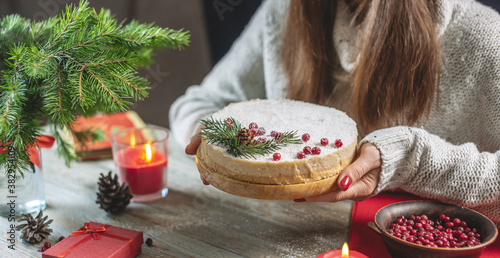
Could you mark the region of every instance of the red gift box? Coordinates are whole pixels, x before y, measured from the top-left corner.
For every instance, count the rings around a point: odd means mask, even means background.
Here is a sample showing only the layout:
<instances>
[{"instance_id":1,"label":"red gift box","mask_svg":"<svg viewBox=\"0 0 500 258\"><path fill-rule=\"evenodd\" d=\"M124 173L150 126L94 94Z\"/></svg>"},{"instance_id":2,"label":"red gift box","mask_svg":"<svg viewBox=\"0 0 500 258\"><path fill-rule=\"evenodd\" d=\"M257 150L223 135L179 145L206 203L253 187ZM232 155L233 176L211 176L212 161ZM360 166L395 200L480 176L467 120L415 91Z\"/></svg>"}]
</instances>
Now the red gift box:
<instances>
[{"instance_id":1,"label":"red gift box","mask_svg":"<svg viewBox=\"0 0 500 258\"><path fill-rule=\"evenodd\" d=\"M71 235L45 251L42 255L42 258L58 258L62 257L69 258L76 257L80 258L91 257L135 257L141 252L141 248L143 241L143 232L132 230L108 225L95 222L89 222L77 231L73 231Z\"/></svg>"}]
</instances>

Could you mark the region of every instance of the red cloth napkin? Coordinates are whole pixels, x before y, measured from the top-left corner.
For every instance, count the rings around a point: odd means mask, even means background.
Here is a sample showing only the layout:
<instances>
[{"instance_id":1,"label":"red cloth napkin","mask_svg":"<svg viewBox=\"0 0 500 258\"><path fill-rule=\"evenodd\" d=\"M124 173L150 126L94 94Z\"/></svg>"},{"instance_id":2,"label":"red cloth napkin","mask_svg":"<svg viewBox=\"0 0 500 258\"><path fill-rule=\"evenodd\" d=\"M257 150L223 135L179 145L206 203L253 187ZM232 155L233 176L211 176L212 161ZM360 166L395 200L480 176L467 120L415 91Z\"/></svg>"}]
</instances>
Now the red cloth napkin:
<instances>
[{"instance_id":1,"label":"red cloth napkin","mask_svg":"<svg viewBox=\"0 0 500 258\"><path fill-rule=\"evenodd\" d=\"M376 212L381 208L389 204L402 201L413 200L421 200L421 198L413 195L402 193L394 193L386 192L370 198L368 198L361 202L354 202L351 218L351 229L349 243L349 249L358 251L372 258L383 257L390 257L381 236L376 233L366 225L368 222L373 221ZM500 237L498 237L495 242L485 248L481 256L483 258L496 257L500 257Z\"/></svg>"}]
</instances>

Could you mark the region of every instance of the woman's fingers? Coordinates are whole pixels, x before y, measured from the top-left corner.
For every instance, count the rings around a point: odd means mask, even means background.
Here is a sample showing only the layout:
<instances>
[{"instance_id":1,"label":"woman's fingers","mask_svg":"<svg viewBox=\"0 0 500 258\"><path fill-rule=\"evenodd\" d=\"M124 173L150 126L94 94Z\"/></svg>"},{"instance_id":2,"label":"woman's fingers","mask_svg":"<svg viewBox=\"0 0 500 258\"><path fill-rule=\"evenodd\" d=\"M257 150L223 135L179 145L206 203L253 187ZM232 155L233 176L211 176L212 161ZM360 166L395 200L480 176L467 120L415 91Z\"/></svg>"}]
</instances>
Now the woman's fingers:
<instances>
[{"instance_id":1,"label":"woman's fingers","mask_svg":"<svg viewBox=\"0 0 500 258\"><path fill-rule=\"evenodd\" d=\"M359 157L351 164L344 169L340 174L337 181L338 189L332 192L317 196L316 196L294 201L323 202L335 202L349 199L357 201L362 200L369 196L376 188L378 184L379 176L381 169L381 161L380 152L373 144L367 143L362 146Z\"/></svg>"},{"instance_id":2,"label":"woman's fingers","mask_svg":"<svg viewBox=\"0 0 500 258\"><path fill-rule=\"evenodd\" d=\"M347 190L350 186L354 184L363 177L369 172L375 169L380 168L381 164L380 153L378 149L371 143L367 143L362 146L360 155L353 163L348 166L341 172L337 181L338 186L340 190Z\"/></svg>"},{"instance_id":3,"label":"woman's fingers","mask_svg":"<svg viewBox=\"0 0 500 258\"><path fill-rule=\"evenodd\" d=\"M196 134L195 135L191 137L190 143L186 146L185 151L186 154L191 155L195 155L199 146L201 142L200 134L201 130L201 127L199 127Z\"/></svg>"},{"instance_id":4,"label":"woman's fingers","mask_svg":"<svg viewBox=\"0 0 500 258\"><path fill-rule=\"evenodd\" d=\"M348 190L338 189L328 193L312 197L304 198L308 202L336 202L349 199L351 200L358 201L364 200L367 197L374 191L377 185L380 171L381 169L377 168L365 174L361 179L356 181Z\"/></svg>"}]
</instances>

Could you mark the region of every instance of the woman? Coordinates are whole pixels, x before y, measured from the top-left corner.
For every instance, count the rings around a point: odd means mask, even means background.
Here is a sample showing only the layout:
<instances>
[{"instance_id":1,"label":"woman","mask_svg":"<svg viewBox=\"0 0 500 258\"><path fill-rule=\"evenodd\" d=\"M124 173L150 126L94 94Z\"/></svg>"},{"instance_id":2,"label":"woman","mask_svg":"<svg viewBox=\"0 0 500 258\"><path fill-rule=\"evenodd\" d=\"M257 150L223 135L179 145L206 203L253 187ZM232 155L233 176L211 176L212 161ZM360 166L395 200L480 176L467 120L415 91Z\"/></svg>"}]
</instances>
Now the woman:
<instances>
[{"instance_id":1,"label":"woman","mask_svg":"<svg viewBox=\"0 0 500 258\"><path fill-rule=\"evenodd\" d=\"M472 208L485 214L500 224L500 17L498 13L472 0L414 0L410 1L390 0L293 0L289 2L277 0L265 2L233 47L199 86L193 86L173 104L170 115L173 134L181 143L187 144L186 153L195 154L200 140L196 135L199 120L205 118L230 103L256 98L291 98L332 106L346 112L356 120L362 136L360 157L339 175L338 185L341 190L296 201L338 201L346 199L360 200L383 191L399 189L421 196Z\"/></svg>"}]
</instances>

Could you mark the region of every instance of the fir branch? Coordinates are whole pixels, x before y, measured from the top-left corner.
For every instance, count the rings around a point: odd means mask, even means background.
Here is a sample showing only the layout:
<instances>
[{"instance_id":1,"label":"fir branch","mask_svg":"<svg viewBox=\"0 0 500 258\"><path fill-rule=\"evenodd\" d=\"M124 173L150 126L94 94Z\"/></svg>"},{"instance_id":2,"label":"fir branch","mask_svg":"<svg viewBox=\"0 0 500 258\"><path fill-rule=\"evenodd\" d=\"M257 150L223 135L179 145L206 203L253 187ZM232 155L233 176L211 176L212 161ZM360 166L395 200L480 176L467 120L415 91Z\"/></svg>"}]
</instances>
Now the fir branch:
<instances>
[{"instance_id":1,"label":"fir branch","mask_svg":"<svg viewBox=\"0 0 500 258\"><path fill-rule=\"evenodd\" d=\"M70 128L79 114L88 116L98 112L110 113L127 110L131 104L130 100L144 99L148 94L148 80L137 73L139 67L152 62L152 49L167 48L181 49L189 44L189 36L187 31L161 28L152 24L143 24L133 21L126 25L118 22L109 10L102 9L98 12L89 6L88 1L83 0L77 5L68 5L62 13L45 21L33 22L18 15L9 15L0 19L0 57L3 61L0 65L0 145L15 149L16 169L20 169L29 164L29 156L26 151L27 145L35 142L41 128L40 117L46 116L58 145L58 152L68 164L75 159L72 144L64 139L59 131L63 128ZM0 151L0 165L7 164L8 155Z\"/></svg>"},{"instance_id":2,"label":"fir branch","mask_svg":"<svg viewBox=\"0 0 500 258\"><path fill-rule=\"evenodd\" d=\"M217 119L211 117L207 120L202 120L201 122L202 128L200 133L202 140L210 144L212 144L226 148L226 151L231 155L235 157L256 158L257 155L264 155L272 153L290 144L300 144L301 142L297 135L297 131L289 131L281 134L281 135L270 140L266 140L262 142L256 141L249 143L244 143L240 142L240 138L238 136L238 132L241 128L241 124L233 118L229 118L225 120Z\"/></svg>"}]
</instances>

